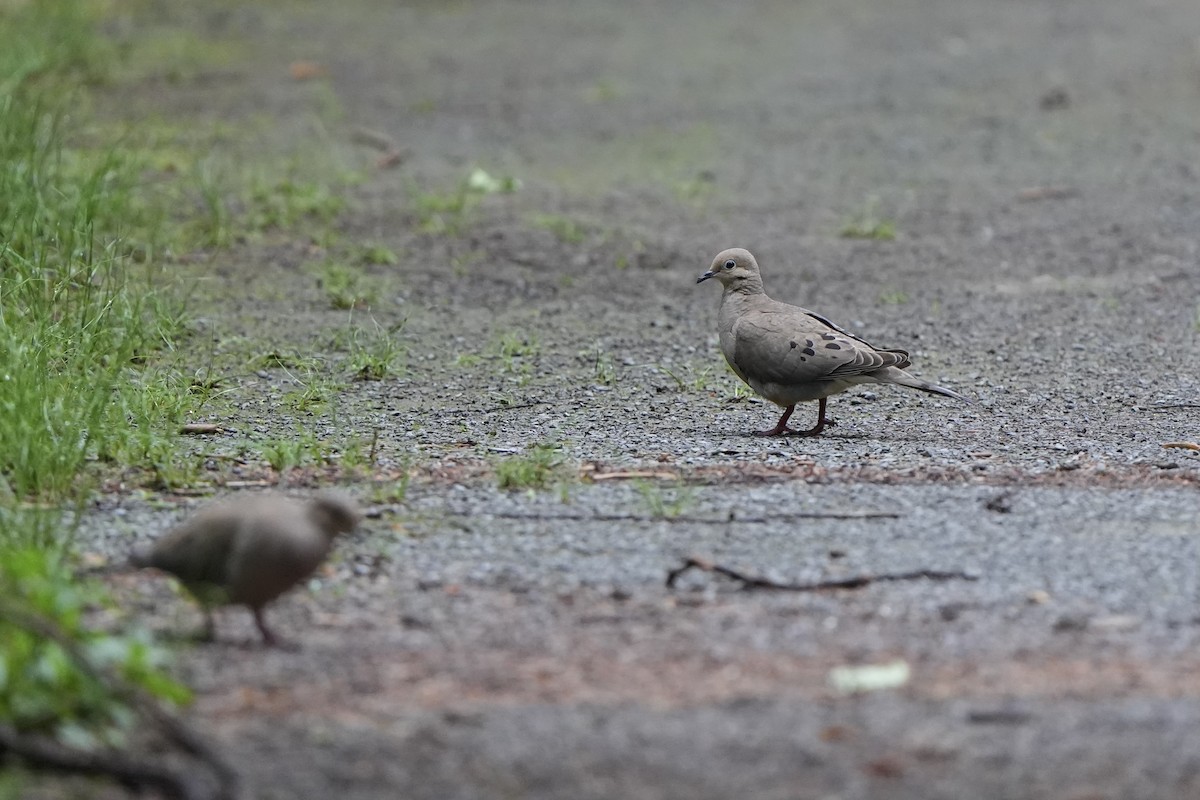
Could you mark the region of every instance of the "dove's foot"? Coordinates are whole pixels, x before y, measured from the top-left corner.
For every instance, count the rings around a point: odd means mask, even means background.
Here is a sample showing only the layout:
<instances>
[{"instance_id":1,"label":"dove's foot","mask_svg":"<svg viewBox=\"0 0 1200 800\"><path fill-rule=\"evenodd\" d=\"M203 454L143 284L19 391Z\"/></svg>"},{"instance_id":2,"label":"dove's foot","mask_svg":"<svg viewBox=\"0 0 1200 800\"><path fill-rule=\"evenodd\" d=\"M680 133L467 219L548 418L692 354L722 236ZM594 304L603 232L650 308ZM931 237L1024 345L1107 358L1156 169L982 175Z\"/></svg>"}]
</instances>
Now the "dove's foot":
<instances>
[{"instance_id":1,"label":"dove's foot","mask_svg":"<svg viewBox=\"0 0 1200 800\"><path fill-rule=\"evenodd\" d=\"M787 422L794 410L795 404L787 407L774 428L768 430L753 432L757 436L768 437L779 436L798 433L795 430L787 427Z\"/></svg>"},{"instance_id":2,"label":"dove's foot","mask_svg":"<svg viewBox=\"0 0 1200 800\"><path fill-rule=\"evenodd\" d=\"M826 398L820 398L819 403L818 418L814 427L805 431L798 431L787 428L787 435L792 435L800 437L810 437L819 435L825 428L835 426L836 422L825 415L827 401ZM781 420L781 424L785 421L791 410L790 408L788 412L785 416L785 420Z\"/></svg>"}]
</instances>

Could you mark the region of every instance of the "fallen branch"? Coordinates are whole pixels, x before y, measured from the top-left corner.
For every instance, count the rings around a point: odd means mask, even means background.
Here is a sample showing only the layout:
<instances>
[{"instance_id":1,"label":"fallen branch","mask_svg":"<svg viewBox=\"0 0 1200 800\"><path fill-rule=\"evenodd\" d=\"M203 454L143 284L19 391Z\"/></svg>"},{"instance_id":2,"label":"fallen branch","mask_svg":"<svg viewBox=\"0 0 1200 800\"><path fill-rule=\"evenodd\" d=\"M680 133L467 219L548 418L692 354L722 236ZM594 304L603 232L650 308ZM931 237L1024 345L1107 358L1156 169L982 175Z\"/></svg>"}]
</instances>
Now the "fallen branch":
<instances>
[{"instance_id":1,"label":"fallen branch","mask_svg":"<svg viewBox=\"0 0 1200 800\"><path fill-rule=\"evenodd\" d=\"M94 775L103 773L123 782L157 787L172 796L192 800L213 797L217 800L232 800L237 797L239 780L236 772L218 751L183 721L166 711L143 690L97 668L73 639L50 620L0 597L0 615L14 624L58 645L83 673L159 727L166 738L182 750L208 766L219 784L215 793L208 792L195 780L194 769L176 772L114 750L91 752L69 747L43 737L28 737L8 726L0 726L0 754L9 753L27 760L31 766L42 766Z\"/></svg>"},{"instance_id":2,"label":"fallen branch","mask_svg":"<svg viewBox=\"0 0 1200 800\"><path fill-rule=\"evenodd\" d=\"M1195 451L1200 451L1200 444L1189 442L1170 442L1162 444L1162 448L1170 448L1185 449Z\"/></svg>"},{"instance_id":3,"label":"fallen branch","mask_svg":"<svg viewBox=\"0 0 1200 800\"><path fill-rule=\"evenodd\" d=\"M1200 403L1174 403L1172 404L1157 404L1149 407L1150 409L1155 411L1175 409L1193 409L1200 408Z\"/></svg>"},{"instance_id":4,"label":"fallen branch","mask_svg":"<svg viewBox=\"0 0 1200 800\"><path fill-rule=\"evenodd\" d=\"M224 433L227 429L218 424L212 423L188 423L180 427L180 433L186 435L195 435Z\"/></svg>"},{"instance_id":5,"label":"fallen branch","mask_svg":"<svg viewBox=\"0 0 1200 800\"><path fill-rule=\"evenodd\" d=\"M682 566L668 572L666 586L672 589L681 575L692 569L719 574L741 582L743 590L761 589L800 592L813 592L842 589L857 589L875 583L925 579L932 580L977 580L978 576L960 571L918 570L901 573L884 573L805 583L785 583L758 576L752 576L703 558L693 556L686 558Z\"/></svg>"},{"instance_id":6,"label":"fallen branch","mask_svg":"<svg viewBox=\"0 0 1200 800\"><path fill-rule=\"evenodd\" d=\"M659 516L628 514L541 514L533 512L501 512L490 513L492 517L504 519L531 520L554 522L564 521L575 522L632 522L636 523L661 522L712 525L722 525L732 523L765 524L773 522L813 519L855 520L862 519L898 519L901 515L894 512L801 512L750 517L730 515L725 517L702 517L678 515L674 516L666 515ZM453 516L479 516L480 512L448 511Z\"/></svg>"},{"instance_id":7,"label":"fallen branch","mask_svg":"<svg viewBox=\"0 0 1200 800\"><path fill-rule=\"evenodd\" d=\"M187 774L164 767L157 763L132 757L124 753L111 750L92 752L66 746L46 737L23 735L10 726L0 724L0 756L18 757L27 767L85 775L109 777L123 784L154 789L169 797L178 797L187 800L201 800L209 796Z\"/></svg>"}]
</instances>

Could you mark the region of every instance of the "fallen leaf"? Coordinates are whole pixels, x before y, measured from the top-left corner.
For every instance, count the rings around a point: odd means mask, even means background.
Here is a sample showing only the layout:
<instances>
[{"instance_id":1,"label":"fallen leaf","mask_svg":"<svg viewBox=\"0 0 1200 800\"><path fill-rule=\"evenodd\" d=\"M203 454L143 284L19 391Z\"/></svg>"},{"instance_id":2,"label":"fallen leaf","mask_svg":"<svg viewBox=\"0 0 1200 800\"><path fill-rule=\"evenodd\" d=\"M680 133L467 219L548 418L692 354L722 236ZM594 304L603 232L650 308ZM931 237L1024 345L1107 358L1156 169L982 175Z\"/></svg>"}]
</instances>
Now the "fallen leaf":
<instances>
[{"instance_id":1,"label":"fallen leaf","mask_svg":"<svg viewBox=\"0 0 1200 800\"><path fill-rule=\"evenodd\" d=\"M326 68L321 64L317 62L308 60L298 60L293 62L289 66L289 74L292 79L299 81L310 80L319 77L324 77L327 73Z\"/></svg>"},{"instance_id":2,"label":"fallen leaf","mask_svg":"<svg viewBox=\"0 0 1200 800\"><path fill-rule=\"evenodd\" d=\"M900 659L892 662L878 665L846 666L835 667L829 672L828 680L835 690L843 694L861 693L896 688L905 685L911 677L911 669L907 662Z\"/></svg>"}]
</instances>

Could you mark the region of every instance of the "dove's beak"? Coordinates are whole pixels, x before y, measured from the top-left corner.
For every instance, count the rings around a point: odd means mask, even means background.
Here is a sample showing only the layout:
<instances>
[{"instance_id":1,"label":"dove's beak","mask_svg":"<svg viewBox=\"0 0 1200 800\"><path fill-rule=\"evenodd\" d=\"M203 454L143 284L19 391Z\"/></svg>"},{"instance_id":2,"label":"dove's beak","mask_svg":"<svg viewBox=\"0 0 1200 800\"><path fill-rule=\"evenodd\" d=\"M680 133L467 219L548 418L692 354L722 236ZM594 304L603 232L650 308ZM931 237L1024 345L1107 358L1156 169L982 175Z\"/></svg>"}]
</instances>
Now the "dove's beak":
<instances>
[{"instance_id":1,"label":"dove's beak","mask_svg":"<svg viewBox=\"0 0 1200 800\"><path fill-rule=\"evenodd\" d=\"M716 273L715 274L711 269L699 277L696 282L697 284L703 282L708 279L714 277Z\"/></svg>"}]
</instances>

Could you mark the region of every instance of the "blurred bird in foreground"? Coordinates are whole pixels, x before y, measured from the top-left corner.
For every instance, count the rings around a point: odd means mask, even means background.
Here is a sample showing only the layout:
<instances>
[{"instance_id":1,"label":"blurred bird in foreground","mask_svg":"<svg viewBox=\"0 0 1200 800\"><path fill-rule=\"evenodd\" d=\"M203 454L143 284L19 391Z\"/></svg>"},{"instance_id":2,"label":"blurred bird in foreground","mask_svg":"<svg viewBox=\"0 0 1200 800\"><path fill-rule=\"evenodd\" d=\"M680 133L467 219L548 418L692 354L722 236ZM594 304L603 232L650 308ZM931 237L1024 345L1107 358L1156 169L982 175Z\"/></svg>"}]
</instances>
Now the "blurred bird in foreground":
<instances>
[{"instance_id":1,"label":"blurred bird in foreground","mask_svg":"<svg viewBox=\"0 0 1200 800\"><path fill-rule=\"evenodd\" d=\"M217 606L234 604L248 606L267 645L279 645L283 642L264 622L264 606L313 574L328 555L335 537L354 528L360 518L354 504L344 496L324 492L306 502L269 494L234 499L207 506L151 544L135 550L130 559L135 567L153 567L176 576L200 603L206 616L205 637L211 639L216 635L212 609Z\"/></svg>"}]
</instances>

